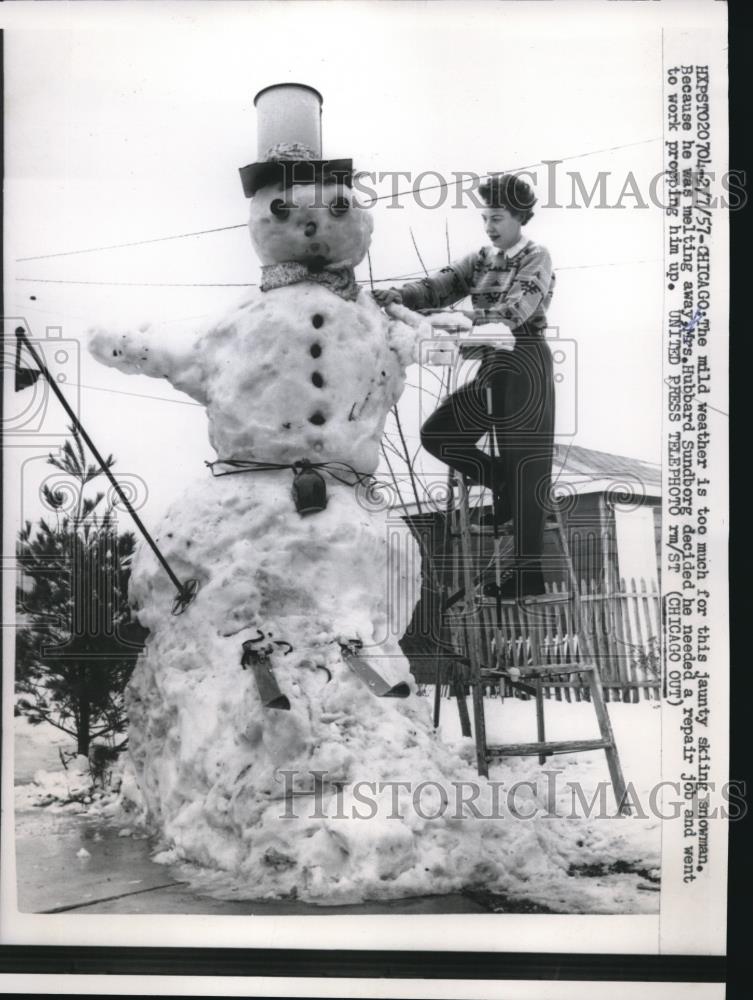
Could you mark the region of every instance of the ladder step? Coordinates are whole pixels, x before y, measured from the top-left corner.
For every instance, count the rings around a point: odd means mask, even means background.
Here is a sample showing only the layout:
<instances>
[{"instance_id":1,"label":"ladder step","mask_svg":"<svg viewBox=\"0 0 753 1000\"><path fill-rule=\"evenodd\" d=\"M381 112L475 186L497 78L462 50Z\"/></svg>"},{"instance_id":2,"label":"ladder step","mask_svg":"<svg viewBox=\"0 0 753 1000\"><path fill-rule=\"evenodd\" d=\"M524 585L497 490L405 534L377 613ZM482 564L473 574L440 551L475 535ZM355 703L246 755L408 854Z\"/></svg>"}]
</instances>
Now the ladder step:
<instances>
[{"instance_id":1,"label":"ladder step","mask_svg":"<svg viewBox=\"0 0 753 1000\"><path fill-rule=\"evenodd\" d=\"M531 677L552 675L585 673L593 671L597 668L592 663L582 664L566 663L557 665L529 665L520 668L520 677Z\"/></svg>"},{"instance_id":2,"label":"ladder step","mask_svg":"<svg viewBox=\"0 0 753 1000\"><path fill-rule=\"evenodd\" d=\"M481 681L498 680L504 677L513 689L522 691L531 695L536 695L536 687L519 680L511 678L506 672L495 670L481 670Z\"/></svg>"},{"instance_id":3,"label":"ladder step","mask_svg":"<svg viewBox=\"0 0 753 1000\"><path fill-rule=\"evenodd\" d=\"M564 593L550 593L526 597L517 600L504 598L501 601L502 607L522 605L524 607L533 606L552 605L562 603L568 603L572 600L570 592ZM496 606L496 598L479 594L477 599L479 604L494 607Z\"/></svg>"},{"instance_id":4,"label":"ladder step","mask_svg":"<svg viewBox=\"0 0 753 1000\"><path fill-rule=\"evenodd\" d=\"M468 530L471 535L494 536L494 528L490 525L482 525L470 524ZM498 526L497 535L500 539L512 537L512 528L507 524ZM451 537L461 537L462 531L451 530L449 533Z\"/></svg>"},{"instance_id":5,"label":"ladder step","mask_svg":"<svg viewBox=\"0 0 753 1000\"><path fill-rule=\"evenodd\" d=\"M487 747L487 757L524 756L543 754L548 755L605 749L610 749L614 746L610 741L600 739L596 740L579 740L539 742L491 746Z\"/></svg>"},{"instance_id":6,"label":"ladder step","mask_svg":"<svg viewBox=\"0 0 753 1000\"><path fill-rule=\"evenodd\" d=\"M494 526L487 524L480 525L471 523L468 528L471 535L494 536ZM497 532L499 539L513 537L513 530L509 521L498 525ZM450 537L457 538L462 536L462 530L451 529L449 532ZM545 526L545 530L556 530L556 524L549 523Z\"/></svg>"},{"instance_id":7,"label":"ladder step","mask_svg":"<svg viewBox=\"0 0 753 1000\"><path fill-rule=\"evenodd\" d=\"M518 668L520 678L531 679L553 675L562 675L592 672L595 668L595 664L563 664L557 665L525 666ZM501 669L482 668L481 673L481 678L490 677L509 677L510 668Z\"/></svg>"},{"instance_id":8,"label":"ladder step","mask_svg":"<svg viewBox=\"0 0 753 1000\"><path fill-rule=\"evenodd\" d=\"M519 599L502 598L500 602L503 607L511 607L520 605L524 607L535 606L546 606L571 602L571 593L552 593L526 597ZM496 597L487 597L480 592L474 589L471 600L478 606L496 607ZM448 596L442 608L443 613L447 611L465 596L465 588L460 588L459 590ZM482 581L478 578L474 582L477 586Z\"/></svg>"}]
</instances>

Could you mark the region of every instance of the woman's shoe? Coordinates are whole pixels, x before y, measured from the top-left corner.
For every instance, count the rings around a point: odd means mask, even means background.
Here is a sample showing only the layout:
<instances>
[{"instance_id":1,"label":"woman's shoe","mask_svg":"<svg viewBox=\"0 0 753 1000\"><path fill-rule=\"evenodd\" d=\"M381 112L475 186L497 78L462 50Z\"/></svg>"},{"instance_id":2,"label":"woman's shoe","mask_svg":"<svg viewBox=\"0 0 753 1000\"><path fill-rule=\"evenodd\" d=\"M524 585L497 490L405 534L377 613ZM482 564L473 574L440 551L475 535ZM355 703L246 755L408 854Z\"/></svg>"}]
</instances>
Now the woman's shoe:
<instances>
[{"instance_id":1,"label":"woman's shoe","mask_svg":"<svg viewBox=\"0 0 753 1000\"><path fill-rule=\"evenodd\" d=\"M498 580L496 567L493 564L485 568L481 575L479 585L483 596L488 597L496 597L498 588L501 593L509 583L514 583L514 570L511 564L500 570Z\"/></svg>"},{"instance_id":2,"label":"woman's shoe","mask_svg":"<svg viewBox=\"0 0 753 1000\"><path fill-rule=\"evenodd\" d=\"M500 573L499 585L497 582L495 569L492 565L483 572L481 585L482 593L487 597L497 597L499 590L499 597L504 600L520 600L527 597L539 596L546 593L544 578L540 561L516 561L509 564Z\"/></svg>"}]
</instances>

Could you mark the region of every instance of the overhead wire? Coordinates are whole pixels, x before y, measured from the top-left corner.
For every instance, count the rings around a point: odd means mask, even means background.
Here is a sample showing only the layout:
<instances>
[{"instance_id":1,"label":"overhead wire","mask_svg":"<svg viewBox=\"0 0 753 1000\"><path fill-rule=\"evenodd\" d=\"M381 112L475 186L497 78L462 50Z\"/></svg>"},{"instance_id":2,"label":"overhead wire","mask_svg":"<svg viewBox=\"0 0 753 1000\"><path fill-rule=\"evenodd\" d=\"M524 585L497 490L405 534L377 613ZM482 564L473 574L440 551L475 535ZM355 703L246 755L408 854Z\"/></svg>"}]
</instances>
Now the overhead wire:
<instances>
[{"instance_id":1,"label":"overhead wire","mask_svg":"<svg viewBox=\"0 0 753 1000\"><path fill-rule=\"evenodd\" d=\"M68 256L122 249L200 236L245 228L247 223L240 223L231 225L159 237L143 239L121 243L66 251L61 251L16 258L16 263Z\"/></svg>"},{"instance_id":2,"label":"overhead wire","mask_svg":"<svg viewBox=\"0 0 753 1000\"><path fill-rule=\"evenodd\" d=\"M71 279L49 279L24 276L14 279L19 282L45 284L98 286L115 287L216 288L231 287L248 288L259 287L258 283L250 282L137 282L103 281ZM634 260L603 261L579 265L572 265L554 268L555 273L562 271L651 264L661 262L661 258L645 258ZM408 273L380 278L356 279L356 283L362 285L378 284L388 281L397 281L421 276L425 271L416 271ZM428 270L436 270L438 267Z\"/></svg>"},{"instance_id":3,"label":"overhead wire","mask_svg":"<svg viewBox=\"0 0 753 1000\"><path fill-rule=\"evenodd\" d=\"M241 229L246 228L247 223L241 223L163 236L64 251L58 251L15 258L17 263L92 253L143 246ZM549 163L557 164L600 154L652 143L662 141L661 136L583 152L551 160L542 160L520 166L510 168L510 172L526 170ZM469 174L462 174L457 179L433 185L424 185L404 191L374 196L372 202L398 197L405 194L413 194L424 191L453 186L461 183L468 178Z\"/></svg>"},{"instance_id":4,"label":"overhead wire","mask_svg":"<svg viewBox=\"0 0 753 1000\"><path fill-rule=\"evenodd\" d=\"M621 149L663 141L662 137L636 141L572 155L551 160L542 160L520 166L511 167L507 172L514 173L530 169L536 166L541 166L551 163L558 164L572 160L603 153L616 151ZM445 181L432 185L425 185L377 196L372 199L371 204L389 198L396 198L404 195L450 187L462 183L473 175L466 173L461 173L460 177L452 181ZM490 172L492 176L502 172Z\"/></svg>"},{"instance_id":5,"label":"overhead wire","mask_svg":"<svg viewBox=\"0 0 753 1000\"><path fill-rule=\"evenodd\" d=\"M246 222L206 229L86 248L33 255L16 258L18 263L144 246L242 229L246 227ZM247 288L258 287L258 283L248 282L135 282L17 277L15 281L27 283L108 287L201 288ZM548 161L543 160L510 169L517 172L548 163L560 164L564 162L660 141L659 137L587 151ZM433 185L425 185L398 192L375 196L372 202L398 197L402 195L449 187L462 183L467 178L467 174L452 180ZM632 261L611 261L559 267L557 271L656 263L658 259L643 259ZM373 288L376 283L401 280L418 276L422 272L414 272L383 278L374 278L369 257L369 279L358 279L357 284L369 284ZM199 405L180 400L173 400L93 386L79 386L96 391L104 391L190 405ZM424 274L428 273L411 228L410 234ZM39 311L53 312L36 306L26 306ZM446 241L449 255L449 235L446 224Z\"/></svg>"}]
</instances>

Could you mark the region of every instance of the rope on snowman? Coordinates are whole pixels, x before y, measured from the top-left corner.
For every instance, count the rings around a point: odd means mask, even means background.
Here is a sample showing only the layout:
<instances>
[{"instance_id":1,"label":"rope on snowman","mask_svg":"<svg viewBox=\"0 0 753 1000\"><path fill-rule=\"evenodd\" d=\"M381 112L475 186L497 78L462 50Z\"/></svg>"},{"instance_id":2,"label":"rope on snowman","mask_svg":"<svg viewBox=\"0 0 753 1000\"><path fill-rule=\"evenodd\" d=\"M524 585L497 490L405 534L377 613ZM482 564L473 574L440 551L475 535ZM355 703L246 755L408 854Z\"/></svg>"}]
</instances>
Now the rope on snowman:
<instances>
[{"instance_id":1,"label":"rope on snowman","mask_svg":"<svg viewBox=\"0 0 753 1000\"><path fill-rule=\"evenodd\" d=\"M329 462L313 463L305 458L291 463L277 463L238 459L220 459L213 462L204 462L215 478L224 476L267 471L291 470L294 474L293 485L293 497L297 512L302 515L320 512L327 504L326 483L319 470L323 471L342 484L349 486L364 486L372 492L379 482L372 474L359 472L346 462ZM344 472L356 477L354 483L343 477ZM218 471L218 467L228 466L224 471Z\"/></svg>"}]
</instances>

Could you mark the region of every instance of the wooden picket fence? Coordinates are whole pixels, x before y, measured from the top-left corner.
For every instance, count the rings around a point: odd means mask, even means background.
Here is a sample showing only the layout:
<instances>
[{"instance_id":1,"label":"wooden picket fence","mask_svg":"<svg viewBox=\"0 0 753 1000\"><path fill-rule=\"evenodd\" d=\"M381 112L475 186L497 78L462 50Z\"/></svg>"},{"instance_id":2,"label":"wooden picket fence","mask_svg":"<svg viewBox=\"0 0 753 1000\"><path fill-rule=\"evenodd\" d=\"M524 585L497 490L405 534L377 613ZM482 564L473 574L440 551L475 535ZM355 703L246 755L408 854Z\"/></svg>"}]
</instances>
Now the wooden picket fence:
<instances>
[{"instance_id":1,"label":"wooden picket fence","mask_svg":"<svg viewBox=\"0 0 753 1000\"><path fill-rule=\"evenodd\" d=\"M549 665L579 662L582 655L584 635L588 639L593 656L599 664L606 700L633 702L643 699L659 699L661 692L660 639L661 631L660 593L643 579L638 580L621 580L618 590L603 589L594 581L580 581L581 623L576 625L566 583L547 585L548 599L526 605L502 603L502 628L498 628L495 599L484 600L475 619L466 620L458 613L454 623L455 634L466 639L469 628L480 628L483 662L490 665L496 661L504 668L536 663ZM588 688L574 675L554 675L544 688L544 696L558 700L589 700ZM505 682L487 693L528 697Z\"/></svg>"}]
</instances>

